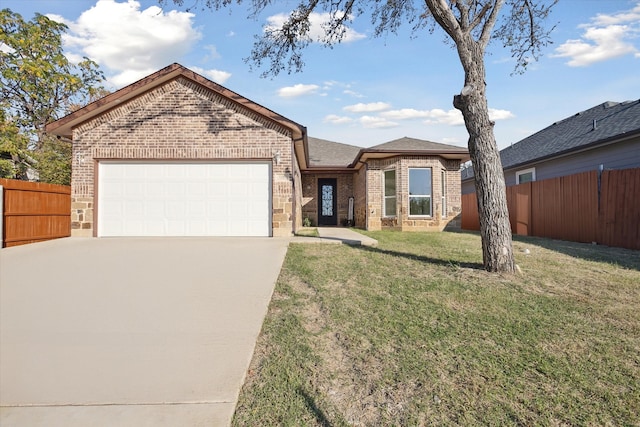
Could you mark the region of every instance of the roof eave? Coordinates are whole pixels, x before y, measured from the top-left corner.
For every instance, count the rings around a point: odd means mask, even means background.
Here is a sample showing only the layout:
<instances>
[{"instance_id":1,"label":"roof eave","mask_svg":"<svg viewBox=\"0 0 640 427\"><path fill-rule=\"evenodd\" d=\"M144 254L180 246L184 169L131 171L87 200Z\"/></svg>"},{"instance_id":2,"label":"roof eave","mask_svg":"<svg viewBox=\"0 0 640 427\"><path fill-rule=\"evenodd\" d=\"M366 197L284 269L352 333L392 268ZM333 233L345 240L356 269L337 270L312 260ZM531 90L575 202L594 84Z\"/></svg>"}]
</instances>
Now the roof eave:
<instances>
[{"instance_id":1,"label":"roof eave","mask_svg":"<svg viewBox=\"0 0 640 427\"><path fill-rule=\"evenodd\" d=\"M323 172L332 173L352 173L355 171L353 167L347 166L308 166L302 173L325 173Z\"/></svg>"},{"instance_id":2,"label":"roof eave","mask_svg":"<svg viewBox=\"0 0 640 427\"><path fill-rule=\"evenodd\" d=\"M400 156L405 156L409 155L414 156L437 156L452 160L459 160L462 162L468 161L470 158L468 150L464 149L456 150L397 150L393 151L369 149L361 149L353 162L348 166L350 167L359 169L363 163L370 159L382 159Z\"/></svg>"}]
</instances>

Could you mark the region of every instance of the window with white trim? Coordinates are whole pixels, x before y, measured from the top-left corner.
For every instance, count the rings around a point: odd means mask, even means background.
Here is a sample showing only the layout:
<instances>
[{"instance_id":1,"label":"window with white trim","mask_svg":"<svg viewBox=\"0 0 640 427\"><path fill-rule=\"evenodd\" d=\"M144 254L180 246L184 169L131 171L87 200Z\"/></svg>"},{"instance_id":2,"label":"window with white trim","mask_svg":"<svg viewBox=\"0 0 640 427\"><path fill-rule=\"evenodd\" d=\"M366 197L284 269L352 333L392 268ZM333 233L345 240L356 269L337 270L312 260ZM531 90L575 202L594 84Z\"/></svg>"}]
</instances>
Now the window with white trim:
<instances>
[{"instance_id":1,"label":"window with white trim","mask_svg":"<svg viewBox=\"0 0 640 427\"><path fill-rule=\"evenodd\" d=\"M409 216L432 216L432 168L409 168Z\"/></svg>"},{"instance_id":2,"label":"window with white trim","mask_svg":"<svg viewBox=\"0 0 640 427\"><path fill-rule=\"evenodd\" d=\"M389 170L383 172L384 182L384 216L390 217L397 215L396 204L396 173L395 169Z\"/></svg>"},{"instance_id":3,"label":"window with white trim","mask_svg":"<svg viewBox=\"0 0 640 427\"><path fill-rule=\"evenodd\" d=\"M516 184L521 184L534 181L536 180L535 169L536 168L528 168L530 169L526 169L519 171L516 172Z\"/></svg>"}]
</instances>

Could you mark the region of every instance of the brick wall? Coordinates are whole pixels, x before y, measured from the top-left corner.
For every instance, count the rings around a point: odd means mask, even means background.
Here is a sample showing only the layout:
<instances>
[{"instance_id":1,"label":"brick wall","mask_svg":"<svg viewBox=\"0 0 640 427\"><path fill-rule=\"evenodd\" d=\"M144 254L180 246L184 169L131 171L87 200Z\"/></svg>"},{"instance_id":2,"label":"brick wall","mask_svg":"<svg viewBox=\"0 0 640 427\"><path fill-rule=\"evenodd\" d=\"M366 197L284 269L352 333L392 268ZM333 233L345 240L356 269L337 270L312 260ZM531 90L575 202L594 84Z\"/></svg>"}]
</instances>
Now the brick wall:
<instances>
[{"instance_id":1,"label":"brick wall","mask_svg":"<svg viewBox=\"0 0 640 427\"><path fill-rule=\"evenodd\" d=\"M366 165L356 173L353 178L354 186L354 208L355 226L361 228L366 229L367 213L367 174Z\"/></svg>"},{"instance_id":2,"label":"brick wall","mask_svg":"<svg viewBox=\"0 0 640 427\"><path fill-rule=\"evenodd\" d=\"M389 159L368 161L367 176L367 208L366 228L370 230L393 229L408 231L442 230L447 226L459 225L459 216L461 209L459 161L447 160L437 156L414 156ZM409 168L427 167L432 169L432 215L428 217L417 217L409 215ZM396 195L398 216L383 217L383 170L396 169ZM442 213L442 182L441 171L445 171L446 189L446 214Z\"/></svg>"},{"instance_id":3,"label":"brick wall","mask_svg":"<svg viewBox=\"0 0 640 427\"><path fill-rule=\"evenodd\" d=\"M90 236L95 234L94 219L95 193L98 161L107 159L168 160L271 160L276 152L280 152L280 162L272 165L273 236L287 236L292 233L295 223L293 182L296 178L292 148L292 138L289 130L187 79L179 78L159 87L79 126L73 130L72 217L72 236Z\"/></svg>"},{"instance_id":4,"label":"brick wall","mask_svg":"<svg viewBox=\"0 0 640 427\"><path fill-rule=\"evenodd\" d=\"M310 218L314 226L318 224L318 179L325 178L335 178L337 186L336 190L337 194L337 203L338 225L343 225L343 220L348 219L348 204L349 198L355 196L354 189L354 176L352 173L328 174L316 174L306 173L302 176L303 196L302 217ZM354 200L354 209L357 205L356 200Z\"/></svg>"}]
</instances>

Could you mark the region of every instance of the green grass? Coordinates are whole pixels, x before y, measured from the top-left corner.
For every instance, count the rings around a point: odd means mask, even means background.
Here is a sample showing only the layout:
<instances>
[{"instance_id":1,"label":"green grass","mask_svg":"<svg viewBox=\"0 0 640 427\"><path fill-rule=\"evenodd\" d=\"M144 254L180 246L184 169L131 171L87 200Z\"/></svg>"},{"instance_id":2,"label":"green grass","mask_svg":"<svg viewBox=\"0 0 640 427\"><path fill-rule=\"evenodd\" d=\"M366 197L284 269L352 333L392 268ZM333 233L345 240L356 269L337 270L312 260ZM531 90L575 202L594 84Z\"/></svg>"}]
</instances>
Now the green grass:
<instances>
[{"instance_id":1,"label":"green grass","mask_svg":"<svg viewBox=\"0 0 640 427\"><path fill-rule=\"evenodd\" d=\"M296 232L296 236L311 237L319 237L319 233L316 227L305 227L300 229Z\"/></svg>"},{"instance_id":2,"label":"green grass","mask_svg":"<svg viewBox=\"0 0 640 427\"><path fill-rule=\"evenodd\" d=\"M335 426L350 425L640 425L640 252L533 238L517 238L513 245L522 275L504 276L485 273L481 268L481 247L478 235L463 233L418 233L378 232L366 233L380 242L378 248L296 244L289 249L236 411L233 425Z\"/></svg>"}]
</instances>

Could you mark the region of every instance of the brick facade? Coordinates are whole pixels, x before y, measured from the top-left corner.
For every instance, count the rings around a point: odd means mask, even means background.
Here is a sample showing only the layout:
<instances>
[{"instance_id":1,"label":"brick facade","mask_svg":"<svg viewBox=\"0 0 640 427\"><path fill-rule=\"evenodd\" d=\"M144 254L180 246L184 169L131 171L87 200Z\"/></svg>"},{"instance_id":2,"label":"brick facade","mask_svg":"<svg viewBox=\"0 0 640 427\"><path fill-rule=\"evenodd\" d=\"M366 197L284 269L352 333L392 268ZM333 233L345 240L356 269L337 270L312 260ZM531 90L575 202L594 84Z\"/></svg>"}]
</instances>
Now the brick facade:
<instances>
[{"instance_id":1,"label":"brick facade","mask_svg":"<svg viewBox=\"0 0 640 427\"><path fill-rule=\"evenodd\" d=\"M313 226L318 224L318 178L337 178L338 216L338 225L342 225L348 214L348 198L354 196L354 219L356 227L370 230L393 229L405 231L425 231L442 230L446 227L459 228L461 208L459 160L445 160L438 156L401 156L380 160L368 160L362 168L352 174L306 173L302 176L303 195L302 217L311 219ZM426 167L432 169L432 206L433 214L429 217L415 217L409 215L409 168ZM396 171L397 216L383 216L384 192L383 171L392 169ZM445 174L446 212L442 212L442 172Z\"/></svg>"},{"instance_id":2,"label":"brick facade","mask_svg":"<svg viewBox=\"0 0 640 427\"><path fill-rule=\"evenodd\" d=\"M269 163L271 172L271 236L289 236L303 225L304 219L309 218L314 225L318 225L318 180L328 178L336 179L337 226L345 225L349 215L349 200L354 199L354 226L369 230L392 229L413 231L439 230L459 223L461 204L460 162L469 155L465 149L411 138L403 138L365 150L343 144L315 139L312 148L318 150L311 160L306 128L219 85L177 64L173 64L145 78L105 97L47 126L47 132L73 141L71 205L72 236L96 236L100 208L97 197L100 162L112 161L253 162ZM431 216L409 215L409 171L411 167L432 169ZM384 187L383 170L396 170L396 215L384 215ZM446 198L443 204L442 185L443 173L446 180ZM449 156L456 160L447 160L442 156Z\"/></svg>"},{"instance_id":3,"label":"brick facade","mask_svg":"<svg viewBox=\"0 0 640 427\"><path fill-rule=\"evenodd\" d=\"M338 223L337 225L344 225L348 217L349 197L355 197L354 186L354 173L345 173L335 174L327 173L317 174L305 173L302 177L303 196L302 217L310 219L313 225L318 225L318 179L327 178L332 178L336 179L336 188Z\"/></svg>"},{"instance_id":4,"label":"brick facade","mask_svg":"<svg viewBox=\"0 0 640 427\"><path fill-rule=\"evenodd\" d=\"M366 211L365 228L369 230L394 229L405 231L426 231L435 230L440 231L447 227L459 227L461 208L459 160L447 160L437 156L403 156L381 160L368 160L366 168ZM432 184L431 202L432 206L432 215L427 217L418 217L409 215L409 168L431 168ZM397 215L384 216L384 180L383 176L384 170L396 170L396 193ZM446 211L443 216L442 207L442 171L445 175Z\"/></svg>"},{"instance_id":5,"label":"brick facade","mask_svg":"<svg viewBox=\"0 0 640 427\"><path fill-rule=\"evenodd\" d=\"M272 162L272 231L274 236L290 236L297 223L301 222L301 213L295 211L294 181L300 188L300 173L293 156L292 134L290 130L188 79L180 77L160 86L80 125L73 129L72 219L72 236L95 236L95 199L97 187L97 165L100 160L165 160L252 161L259 160ZM280 162L272 161L277 152Z\"/></svg>"}]
</instances>

